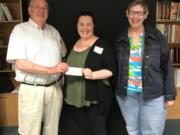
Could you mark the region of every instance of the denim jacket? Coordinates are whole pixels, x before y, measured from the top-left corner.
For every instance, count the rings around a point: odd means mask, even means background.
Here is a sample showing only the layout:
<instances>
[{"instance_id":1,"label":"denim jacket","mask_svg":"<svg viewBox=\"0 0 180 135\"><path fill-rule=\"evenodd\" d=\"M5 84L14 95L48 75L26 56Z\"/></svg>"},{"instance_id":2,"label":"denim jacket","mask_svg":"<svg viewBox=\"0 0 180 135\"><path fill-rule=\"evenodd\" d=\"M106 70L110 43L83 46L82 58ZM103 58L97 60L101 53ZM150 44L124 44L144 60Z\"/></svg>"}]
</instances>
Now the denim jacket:
<instances>
[{"instance_id":1,"label":"denim jacket","mask_svg":"<svg viewBox=\"0 0 180 135\"><path fill-rule=\"evenodd\" d=\"M144 100L147 100L156 98L160 96L164 95L166 101L174 100L176 96L176 92L174 84L173 70L171 60L170 61L169 49L168 45L164 37L163 36L157 29L149 27L145 27L145 35L143 49L142 47L143 52L142 59L142 76L143 96ZM122 33L120 34L116 40L115 45L117 62L118 64L118 72L116 86L116 94L122 97L127 95L128 75L129 58L130 54L130 46L128 38L128 29L127 29Z\"/></svg>"}]
</instances>

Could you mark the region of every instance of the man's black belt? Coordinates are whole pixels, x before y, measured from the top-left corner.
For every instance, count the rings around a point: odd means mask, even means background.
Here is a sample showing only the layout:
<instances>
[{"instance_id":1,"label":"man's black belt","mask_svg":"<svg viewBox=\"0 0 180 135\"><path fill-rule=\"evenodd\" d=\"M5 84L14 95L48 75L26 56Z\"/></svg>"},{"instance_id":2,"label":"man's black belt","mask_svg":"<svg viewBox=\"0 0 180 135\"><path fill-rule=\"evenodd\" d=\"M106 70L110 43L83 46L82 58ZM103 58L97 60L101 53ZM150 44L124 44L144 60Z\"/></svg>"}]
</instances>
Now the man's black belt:
<instances>
[{"instance_id":1,"label":"man's black belt","mask_svg":"<svg viewBox=\"0 0 180 135\"><path fill-rule=\"evenodd\" d=\"M33 84L25 82L21 82L21 84L23 84L35 86L41 86L48 87L55 84L56 83L58 82L56 81L53 82L48 84Z\"/></svg>"}]
</instances>

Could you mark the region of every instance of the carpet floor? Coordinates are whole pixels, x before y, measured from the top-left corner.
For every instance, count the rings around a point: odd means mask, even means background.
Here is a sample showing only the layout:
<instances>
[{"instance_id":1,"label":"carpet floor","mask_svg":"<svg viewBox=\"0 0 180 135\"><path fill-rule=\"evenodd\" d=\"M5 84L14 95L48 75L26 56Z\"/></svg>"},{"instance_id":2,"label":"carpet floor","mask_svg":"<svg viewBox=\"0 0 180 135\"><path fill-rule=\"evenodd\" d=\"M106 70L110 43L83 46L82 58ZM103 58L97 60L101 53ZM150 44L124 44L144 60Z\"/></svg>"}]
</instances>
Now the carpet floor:
<instances>
[{"instance_id":1,"label":"carpet floor","mask_svg":"<svg viewBox=\"0 0 180 135\"><path fill-rule=\"evenodd\" d=\"M180 135L180 120L167 120L166 123L164 133L163 135ZM17 128L18 127L0 127L0 135L18 135Z\"/></svg>"}]
</instances>

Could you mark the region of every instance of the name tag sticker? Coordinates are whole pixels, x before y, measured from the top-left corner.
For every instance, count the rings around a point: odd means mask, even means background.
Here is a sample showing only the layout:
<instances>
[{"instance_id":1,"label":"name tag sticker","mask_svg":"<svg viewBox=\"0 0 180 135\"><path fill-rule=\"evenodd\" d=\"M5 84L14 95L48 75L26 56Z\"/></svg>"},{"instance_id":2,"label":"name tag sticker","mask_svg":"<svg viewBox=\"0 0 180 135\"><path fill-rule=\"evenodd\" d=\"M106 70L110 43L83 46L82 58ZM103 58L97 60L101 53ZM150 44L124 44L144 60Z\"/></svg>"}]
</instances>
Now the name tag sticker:
<instances>
[{"instance_id":1,"label":"name tag sticker","mask_svg":"<svg viewBox=\"0 0 180 135\"><path fill-rule=\"evenodd\" d=\"M100 47L96 46L95 45L94 52L96 52L98 54L102 54L102 53L104 49Z\"/></svg>"}]
</instances>

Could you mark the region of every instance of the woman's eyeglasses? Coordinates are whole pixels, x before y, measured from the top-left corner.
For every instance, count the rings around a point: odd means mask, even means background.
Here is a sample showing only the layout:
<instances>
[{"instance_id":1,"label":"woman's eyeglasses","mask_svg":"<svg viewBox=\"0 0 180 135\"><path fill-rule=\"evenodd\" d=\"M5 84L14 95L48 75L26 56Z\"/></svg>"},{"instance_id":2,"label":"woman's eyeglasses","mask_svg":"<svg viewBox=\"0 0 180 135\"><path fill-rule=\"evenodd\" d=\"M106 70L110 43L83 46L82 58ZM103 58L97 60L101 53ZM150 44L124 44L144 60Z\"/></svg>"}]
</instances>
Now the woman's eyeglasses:
<instances>
[{"instance_id":1,"label":"woman's eyeglasses","mask_svg":"<svg viewBox=\"0 0 180 135\"><path fill-rule=\"evenodd\" d=\"M142 11L128 11L128 14L132 16L136 16L135 15L139 16L143 16L146 12Z\"/></svg>"}]
</instances>

